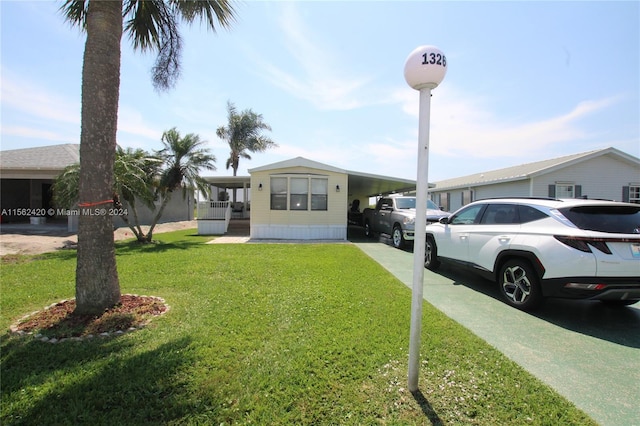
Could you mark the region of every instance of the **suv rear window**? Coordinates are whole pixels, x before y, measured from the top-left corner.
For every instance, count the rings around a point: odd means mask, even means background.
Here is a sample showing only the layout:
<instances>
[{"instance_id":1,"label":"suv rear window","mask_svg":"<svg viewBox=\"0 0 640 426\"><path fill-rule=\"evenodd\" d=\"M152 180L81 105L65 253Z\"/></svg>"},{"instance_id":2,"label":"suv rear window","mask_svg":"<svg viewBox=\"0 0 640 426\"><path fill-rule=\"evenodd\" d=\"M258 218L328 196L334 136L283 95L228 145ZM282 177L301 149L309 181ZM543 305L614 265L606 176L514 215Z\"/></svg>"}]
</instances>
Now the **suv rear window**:
<instances>
[{"instance_id":1,"label":"suv rear window","mask_svg":"<svg viewBox=\"0 0 640 426\"><path fill-rule=\"evenodd\" d=\"M632 206L582 206L570 208L560 208L559 211L576 226L582 229L610 233L615 233L636 234L640 233L640 206L636 207Z\"/></svg>"}]
</instances>

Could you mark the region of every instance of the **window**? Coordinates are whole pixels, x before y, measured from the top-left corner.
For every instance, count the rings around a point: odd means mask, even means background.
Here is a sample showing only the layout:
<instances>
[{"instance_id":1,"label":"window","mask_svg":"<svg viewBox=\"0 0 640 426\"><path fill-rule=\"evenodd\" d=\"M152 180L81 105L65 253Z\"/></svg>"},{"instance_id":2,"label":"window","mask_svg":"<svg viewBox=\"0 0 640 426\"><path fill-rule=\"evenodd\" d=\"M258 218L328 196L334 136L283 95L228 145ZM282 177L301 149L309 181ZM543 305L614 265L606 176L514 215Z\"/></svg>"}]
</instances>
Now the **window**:
<instances>
[{"instance_id":1,"label":"window","mask_svg":"<svg viewBox=\"0 0 640 426\"><path fill-rule=\"evenodd\" d=\"M574 198L574 185L572 184L556 184L556 192L555 197L559 199L564 198Z\"/></svg>"},{"instance_id":2,"label":"window","mask_svg":"<svg viewBox=\"0 0 640 426\"><path fill-rule=\"evenodd\" d=\"M548 196L552 198L560 199L567 198L582 198L582 186L578 185L568 182L561 182L559 183L549 185L549 192Z\"/></svg>"},{"instance_id":3,"label":"window","mask_svg":"<svg viewBox=\"0 0 640 426\"><path fill-rule=\"evenodd\" d=\"M328 179L323 179L311 178L311 210L317 210L324 211L328 210Z\"/></svg>"},{"instance_id":4,"label":"window","mask_svg":"<svg viewBox=\"0 0 640 426\"><path fill-rule=\"evenodd\" d=\"M636 185L638 186L629 186L629 200L627 200L631 203L636 203L640 204L640 185Z\"/></svg>"},{"instance_id":5,"label":"window","mask_svg":"<svg viewBox=\"0 0 640 426\"><path fill-rule=\"evenodd\" d=\"M501 204L490 204L487 208L482 218L481 223L484 224L513 224L518 222L517 211L517 205Z\"/></svg>"},{"instance_id":6,"label":"window","mask_svg":"<svg viewBox=\"0 0 640 426\"><path fill-rule=\"evenodd\" d=\"M291 176L280 176L278 177L271 177L271 210L311 211L324 211L328 210L328 178L322 178Z\"/></svg>"},{"instance_id":7,"label":"window","mask_svg":"<svg viewBox=\"0 0 640 426\"><path fill-rule=\"evenodd\" d=\"M290 178L290 210L307 210L308 208L309 178Z\"/></svg>"},{"instance_id":8,"label":"window","mask_svg":"<svg viewBox=\"0 0 640 426\"><path fill-rule=\"evenodd\" d=\"M590 206L567 208L560 208L559 211L568 219L580 229L611 233L636 234L640 220L640 207L621 205L623 206Z\"/></svg>"},{"instance_id":9,"label":"window","mask_svg":"<svg viewBox=\"0 0 640 426\"><path fill-rule=\"evenodd\" d=\"M483 205L476 205L467 208L459 212L456 216L452 217L451 221L449 223L453 225L458 225L471 224L478 223L481 212L485 206Z\"/></svg>"},{"instance_id":10,"label":"window","mask_svg":"<svg viewBox=\"0 0 640 426\"><path fill-rule=\"evenodd\" d=\"M287 177L272 177L270 182L271 192L271 210L287 210Z\"/></svg>"}]
</instances>

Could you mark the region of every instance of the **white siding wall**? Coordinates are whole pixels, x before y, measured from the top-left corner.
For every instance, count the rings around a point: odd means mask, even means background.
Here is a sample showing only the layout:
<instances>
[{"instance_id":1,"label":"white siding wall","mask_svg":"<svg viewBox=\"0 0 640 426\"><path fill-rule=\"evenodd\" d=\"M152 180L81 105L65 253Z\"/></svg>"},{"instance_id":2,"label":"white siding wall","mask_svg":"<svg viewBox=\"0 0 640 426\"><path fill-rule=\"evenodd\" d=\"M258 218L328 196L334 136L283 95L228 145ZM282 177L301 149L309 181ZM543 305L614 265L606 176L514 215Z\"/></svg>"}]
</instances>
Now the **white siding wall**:
<instances>
[{"instance_id":1,"label":"white siding wall","mask_svg":"<svg viewBox=\"0 0 640 426\"><path fill-rule=\"evenodd\" d=\"M640 167L609 155L605 155L558 169L534 178L520 181L482 185L470 188L474 193L474 200L493 197L520 196L549 197L549 185L554 185L560 183L567 183L581 186L581 195L590 198L612 199L618 201L622 201L622 187L640 183ZM449 193L449 211L453 212L462 206L462 189L447 190L438 191L430 191L432 198L437 199L439 194ZM463 190L468 191L469 187Z\"/></svg>"},{"instance_id":2,"label":"white siding wall","mask_svg":"<svg viewBox=\"0 0 640 426\"><path fill-rule=\"evenodd\" d=\"M519 181L503 183L482 187L476 188L474 199L479 199L497 197L513 196L516 197L526 197L531 196L529 184L529 180L522 180L524 181Z\"/></svg>"},{"instance_id":3,"label":"white siding wall","mask_svg":"<svg viewBox=\"0 0 640 426\"><path fill-rule=\"evenodd\" d=\"M602 156L543 175L533 180L534 196L548 196L548 186L558 183L571 183L575 185L581 185L582 196L622 201L622 187L640 181L640 168L625 162L609 156Z\"/></svg>"}]
</instances>

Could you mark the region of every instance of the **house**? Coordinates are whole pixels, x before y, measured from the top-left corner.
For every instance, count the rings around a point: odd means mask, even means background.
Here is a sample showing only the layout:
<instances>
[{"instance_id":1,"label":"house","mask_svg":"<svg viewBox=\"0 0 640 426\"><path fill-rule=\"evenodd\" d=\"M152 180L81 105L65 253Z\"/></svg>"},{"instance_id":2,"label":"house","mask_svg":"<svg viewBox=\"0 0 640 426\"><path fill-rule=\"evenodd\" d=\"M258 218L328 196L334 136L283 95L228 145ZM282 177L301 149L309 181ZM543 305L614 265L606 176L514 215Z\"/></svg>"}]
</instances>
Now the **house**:
<instances>
[{"instance_id":1,"label":"house","mask_svg":"<svg viewBox=\"0 0 640 426\"><path fill-rule=\"evenodd\" d=\"M347 171L299 157L294 159L248 170L251 175L251 187L258 190L252 192L251 239L284 239L307 240L312 239L347 240L348 180Z\"/></svg>"},{"instance_id":2,"label":"house","mask_svg":"<svg viewBox=\"0 0 640 426\"><path fill-rule=\"evenodd\" d=\"M29 148L0 151L0 207L3 222L26 222L39 223L43 221L45 216L48 220L68 220L70 231L74 229L77 217L67 215L70 211L53 206L51 188L53 183L57 176L68 166L80 162L79 144L63 144ZM160 222L171 222L189 220L193 219L194 204L193 196L188 196L187 200L182 199L182 193L176 193L166 207ZM151 223L153 212L141 204L138 208L140 224L147 225ZM114 223L118 226L123 226L124 222L118 218L114 218ZM39 216L35 222L33 216Z\"/></svg>"},{"instance_id":3,"label":"house","mask_svg":"<svg viewBox=\"0 0 640 426\"><path fill-rule=\"evenodd\" d=\"M55 178L69 165L79 162L79 144L65 144L42 147L10 150L0 152L0 203L3 213L2 222L29 221L29 215L22 215L22 211L39 213L43 211L48 211L52 206L52 200L51 187Z\"/></svg>"},{"instance_id":4,"label":"house","mask_svg":"<svg viewBox=\"0 0 640 426\"><path fill-rule=\"evenodd\" d=\"M640 159L614 148L606 148L547 160L529 163L491 171L435 182L435 188L430 190L430 198L446 210L453 211L475 200L493 197L520 196L525 197L583 198L593 198L640 203Z\"/></svg>"},{"instance_id":5,"label":"house","mask_svg":"<svg viewBox=\"0 0 640 426\"><path fill-rule=\"evenodd\" d=\"M250 217L250 235L252 239L313 240L347 240L348 210L367 207L370 197L392 193L415 190L416 181L350 171L300 157L250 169L250 177L204 177L214 189L211 200L199 203L198 214L198 228L200 234L225 234L232 211L229 202L216 198L216 194L225 193L227 189L242 189L242 198L245 206L250 206L250 213L245 209L243 217Z\"/></svg>"},{"instance_id":6,"label":"house","mask_svg":"<svg viewBox=\"0 0 640 426\"><path fill-rule=\"evenodd\" d=\"M355 200L367 200L376 195L415 190L416 181L349 171L300 157L248 170L251 176L251 187L258 190L252 192L251 239L284 239L307 240L311 239L334 240L347 240L348 210Z\"/></svg>"}]
</instances>

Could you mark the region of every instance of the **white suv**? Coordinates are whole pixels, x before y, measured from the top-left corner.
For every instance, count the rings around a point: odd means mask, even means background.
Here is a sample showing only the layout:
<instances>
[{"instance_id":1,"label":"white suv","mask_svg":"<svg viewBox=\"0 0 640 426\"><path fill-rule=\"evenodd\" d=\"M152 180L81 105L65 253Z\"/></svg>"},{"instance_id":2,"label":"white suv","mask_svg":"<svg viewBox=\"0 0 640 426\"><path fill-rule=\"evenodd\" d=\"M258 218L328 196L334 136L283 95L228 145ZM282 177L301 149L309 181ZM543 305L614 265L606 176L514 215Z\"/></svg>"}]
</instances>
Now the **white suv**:
<instances>
[{"instance_id":1,"label":"white suv","mask_svg":"<svg viewBox=\"0 0 640 426\"><path fill-rule=\"evenodd\" d=\"M454 262L465 266L489 279L498 283L500 291L507 303L519 309L530 310L540 305L544 297L552 297L599 300L614 305L630 305L640 300L640 205L607 201L579 199L565 199L505 198L476 201L461 208L448 217L427 226L425 267L434 271L444 261Z\"/></svg>"}]
</instances>

